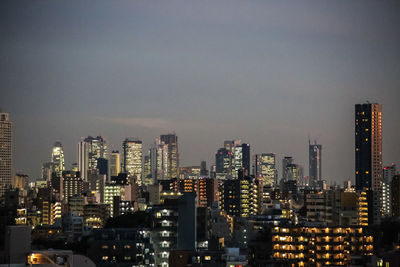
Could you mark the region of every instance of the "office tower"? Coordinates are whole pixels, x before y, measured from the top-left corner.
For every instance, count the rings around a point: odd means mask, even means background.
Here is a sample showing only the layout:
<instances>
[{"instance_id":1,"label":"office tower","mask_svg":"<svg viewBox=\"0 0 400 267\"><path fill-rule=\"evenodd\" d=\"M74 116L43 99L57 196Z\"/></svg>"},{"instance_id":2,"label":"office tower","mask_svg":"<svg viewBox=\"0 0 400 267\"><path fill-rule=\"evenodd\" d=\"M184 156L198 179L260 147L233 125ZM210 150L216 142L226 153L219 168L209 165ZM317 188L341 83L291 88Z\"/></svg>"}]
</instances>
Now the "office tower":
<instances>
[{"instance_id":1,"label":"office tower","mask_svg":"<svg viewBox=\"0 0 400 267\"><path fill-rule=\"evenodd\" d=\"M178 143L178 139L176 135L177 134L167 134L165 135L161 135L160 137L160 141L165 143L168 147L168 168L167 175L168 179L178 178L179 158Z\"/></svg>"},{"instance_id":2,"label":"office tower","mask_svg":"<svg viewBox=\"0 0 400 267\"><path fill-rule=\"evenodd\" d=\"M277 178L276 161L276 157L274 153L264 153L262 154L256 154L254 157L254 173L256 177L262 177L264 187L266 185L273 187L277 182L276 180Z\"/></svg>"},{"instance_id":3,"label":"office tower","mask_svg":"<svg viewBox=\"0 0 400 267\"><path fill-rule=\"evenodd\" d=\"M241 145L242 159L242 168L244 171L245 175L250 175L250 144L247 144L245 143Z\"/></svg>"},{"instance_id":4,"label":"office tower","mask_svg":"<svg viewBox=\"0 0 400 267\"><path fill-rule=\"evenodd\" d=\"M357 104L355 107L355 150L356 184L356 190L370 189L377 191L381 191L382 181L382 106L378 104L365 103L367 104Z\"/></svg>"},{"instance_id":5,"label":"office tower","mask_svg":"<svg viewBox=\"0 0 400 267\"><path fill-rule=\"evenodd\" d=\"M287 172L286 174L287 169L287 165L292 164L293 164L293 158L291 157L284 157L282 160L282 178L283 180L287 180Z\"/></svg>"},{"instance_id":6,"label":"office tower","mask_svg":"<svg viewBox=\"0 0 400 267\"><path fill-rule=\"evenodd\" d=\"M6 190L12 183L12 176L11 172L12 166L12 127L11 122L9 119L9 113L2 113L0 109L0 200L2 199Z\"/></svg>"},{"instance_id":7,"label":"office tower","mask_svg":"<svg viewBox=\"0 0 400 267\"><path fill-rule=\"evenodd\" d=\"M118 175L121 171L121 159L119 151L115 150L111 152L110 157L110 176L118 176Z\"/></svg>"},{"instance_id":8,"label":"office tower","mask_svg":"<svg viewBox=\"0 0 400 267\"><path fill-rule=\"evenodd\" d=\"M142 183L142 148L143 146L142 141L136 139L130 138L126 138L123 143L123 170L131 176L136 176L138 181L139 187Z\"/></svg>"},{"instance_id":9,"label":"office tower","mask_svg":"<svg viewBox=\"0 0 400 267\"><path fill-rule=\"evenodd\" d=\"M239 171L246 175L250 174L250 144L242 144L240 140L228 140L224 142L224 147L218 150L215 157L216 161L216 170L217 176L221 177L223 176L226 177L231 177L237 180Z\"/></svg>"},{"instance_id":10,"label":"office tower","mask_svg":"<svg viewBox=\"0 0 400 267\"><path fill-rule=\"evenodd\" d=\"M14 177L14 188L22 189L26 189L28 187L29 181L29 176L26 174L21 173L17 173Z\"/></svg>"},{"instance_id":11,"label":"office tower","mask_svg":"<svg viewBox=\"0 0 400 267\"><path fill-rule=\"evenodd\" d=\"M315 186L319 185L322 180L322 161L321 157L322 147L321 145L316 143L316 140L314 144L312 144L309 140L309 172L310 184L311 186Z\"/></svg>"},{"instance_id":12,"label":"office tower","mask_svg":"<svg viewBox=\"0 0 400 267\"><path fill-rule=\"evenodd\" d=\"M294 164L288 164L285 169L286 179L289 181L297 181L297 184L299 184L299 170L298 165Z\"/></svg>"},{"instance_id":13,"label":"office tower","mask_svg":"<svg viewBox=\"0 0 400 267\"><path fill-rule=\"evenodd\" d=\"M147 155L144 156L143 171L143 182L146 186L151 185L153 184L153 180L151 176L151 150L148 150Z\"/></svg>"},{"instance_id":14,"label":"office tower","mask_svg":"<svg viewBox=\"0 0 400 267\"><path fill-rule=\"evenodd\" d=\"M222 148L217 151L215 156L216 160L216 173L227 173L230 171L231 167L232 156L232 152L231 152L225 148Z\"/></svg>"},{"instance_id":15,"label":"office tower","mask_svg":"<svg viewBox=\"0 0 400 267\"><path fill-rule=\"evenodd\" d=\"M53 163L51 162L46 162L42 164L42 177L41 175L42 180L49 181L51 180L51 176L53 168Z\"/></svg>"},{"instance_id":16,"label":"office tower","mask_svg":"<svg viewBox=\"0 0 400 267\"><path fill-rule=\"evenodd\" d=\"M382 194L382 216L385 217L390 217L392 214L392 210L391 212L392 207L391 198L391 185L393 177L396 175L396 166L394 163L393 165L384 167L383 170Z\"/></svg>"},{"instance_id":17,"label":"office tower","mask_svg":"<svg viewBox=\"0 0 400 267\"><path fill-rule=\"evenodd\" d=\"M51 171L56 172L61 178L62 173L65 169L65 164L64 159L63 148L61 142L58 142L58 141L54 143L52 150L51 162L53 163L53 170Z\"/></svg>"},{"instance_id":18,"label":"office tower","mask_svg":"<svg viewBox=\"0 0 400 267\"><path fill-rule=\"evenodd\" d=\"M154 144L150 151L151 176L153 182L150 184L154 184L158 181L163 180L168 180L169 159L168 158L169 153L168 152L168 145L158 139L156 139Z\"/></svg>"},{"instance_id":19,"label":"office tower","mask_svg":"<svg viewBox=\"0 0 400 267\"><path fill-rule=\"evenodd\" d=\"M104 158L99 158L97 164L97 168L100 175L104 175L108 176L108 160Z\"/></svg>"},{"instance_id":20,"label":"office tower","mask_svg":"<svg viewBox=\"0 0 400 267\"><path fill-rule=\"evenodd\" d=\"M200 168L200 175L203 176L208 176L208 169L207 171L206 161L201 161Z\"/></svg>"},{"instance_id":21,"label":"office tower","mask_svg":"<svg viewBox=\"0 0 400 267\"><path fill-rule=\"evenodd\" d=\"M88 181L88 143L83 140L78 143L78 170L80 171L82 179L85 181Z\"/></svg>"},{"instance_id":22,"label":"office tower","mask_svg":"<svg viewBox=\"0 0 400 267\"><path fill-rule=\"evenodd\" d=\"M89 136L78 143L78 168L82 175L82 177L86 182L87 178L87 174L89 170L97 168L98 159L103 158L108 159L107 150L107 142L103 137L99 136L95 137Z\"/></svg>"}]
</instances>

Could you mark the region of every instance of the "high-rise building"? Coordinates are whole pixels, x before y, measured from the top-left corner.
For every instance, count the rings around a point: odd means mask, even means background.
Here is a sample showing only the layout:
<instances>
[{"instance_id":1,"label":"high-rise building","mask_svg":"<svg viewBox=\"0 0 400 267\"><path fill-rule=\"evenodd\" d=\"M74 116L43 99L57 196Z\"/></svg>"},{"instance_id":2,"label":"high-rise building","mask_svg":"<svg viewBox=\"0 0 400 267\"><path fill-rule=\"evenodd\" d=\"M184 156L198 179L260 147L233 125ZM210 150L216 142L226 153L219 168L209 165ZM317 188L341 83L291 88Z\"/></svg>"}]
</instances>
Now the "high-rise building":
<instances>
[{"instance_id":1,"label":"high-rise building","mask_svg":"<svg viewBox=\"0 0 400 267\"><path fill-rule=\"evenodd\" d=\"M203 176L208 176L208 169L207 171L206 161L201 161L200 168L200 175Z\"/></svg>"},{"instance_id":2,"label":"high-rise building","mask_svg":"<svg viewBox=\"0 0 400 267\"><path fill-rule=\"evenodd\" d=\"M290 164L286 165L285 174L286 172L286 179L290 181L297 181L297 184L299 184L299 170L298 165L294 164Z\"/></svg>"},{"instance_id":3,"label":"high-rise building","mask_svg":"<svg viewBox=\"0 0 400 267\"><path fill-rule=\"evenodd\" d=\"M149 179L149 184L154 184L158 181L163 180L168 180L168 176L169 164L170 162L168 158L169 152L168 145L158 139L156 139L154 144L152 148L150 150L150 159L151 175L151 179Z\"/></svg>"},{"instance_id":4,"label":"high-rise building","mask_svg":"<svg viewBox=\"0 0 400 267\"><path fill-rule=\"evenodd\" d=\"M316 143L312 144L309 141L309 174L310 184L311 186L315 186L319 185L322 180L322 160L321 155L322 149L322 145Z\"/></svg>"},{"instance_id":5,"label":"high-rise building","mask_svg":"<svg viewBox=\"0 0 400 267\"><path fill-rule=\"evenodd\" d=\"M54 143L52 150L51 161L53 164L53 170L51 170L61 177L62 176L62 172L65 170L65 166L63 148L61 142L58 141Z\"/></svg>"},{"instance_id":6,"label":"high-rise building","mask_svg":"<svg viewBox=\"0 0 400 267\"><path fill-rule=\"evenodd\" d=\"M62 193L63 191L63 197L64 201L68 203L69 202L69 198L75 196L79 196L82 194L83 190L83 181L81 177L79 172L68 171L64 171L62 174L63 180L63 188Z\"/></svg>"},{"instance_id":7,"label":"high-rise building","mask_svg":"<svg viewBox=\"0 0 400 267\"><path fill-rule=\"evenodd\" d=\"M243 217L247 217L251 215L255 215L259 213L262 201L262 188L260 183L258 179L251 177L243 177L236 179L231 179L222 181L219 187L219 208L224 211L231 216Z\"/></svg>"},{"instance_id":8,"label":"high-rise building","mask_svg":"<svg viewBox=\"0 0 400 267\"><path fill-rule=\"evenodd\" d=\"M153 184L153 181L151 177L151 150L148 150L147 154L144 156L143 171L143 182L145 185L149 185Z\"/></svg>"},{"instance_id":9,"label":"high-rise building","mask_svg":"<svg viewBox=\"0 0 400 267\"><path fill-rule=\"evenodd\" d=\"M225 148L221 148L216 152L215 156L216 160L216 173L228 173L231 169L232 156L232 152L228 150Z\"/></svg>"},{"instance_id":10,"label":"high-rise building","mask_svg":"<svg viewBox=\"0 0 400 267\"><path fill-rule=\"evenodd\" d=\"M289 156L282 158L282 178L283 180L287 180L287 165L292 164L293 164L293 157L287 157Z\"/></svg>"},{"instance_id":11,"label":"high-rise building","mask_svg":"<svg viewBox=\"0 0 400 267\"><path fill-rule=\"evenodd\" d=\"M136 176L139 186L142 184L142 148L143 146L142 141L136 139L130 138L126 138L123 143L123 170L131 176Z\"/></svg>"},{"instance_id":12,"label":"high-rise building","mask_svg":"<svg viewBox=\"0 0 400 267\"><path fill-rule=\"evenodd\" d=\"M392 214L392 210L391 189L391 185L393 177L396 175L396 166L394 163L393 165L384 167L383 170L382 194L381 199L382 197L382 216L386 217L390 217Z\"/></svg>"},{"instance_id":13,"label":"high-rise building","mask_svg":"<svg viewBox=\"0 0 400 267\"><path fill-rule=\"evenodd\" d=\"M396 175L392 178L391 187L391 196L392 212L392 216L395 218L399 218L400 216L400 175Z\"/></svg>"},{"instance_id":14,"label":"high-rise building","mask_svg":"<svg viewBox=\"0 0 400 267\"><path fill-rule=\"evenodd\" d=\"M78 168L81 173L82 177L86 182L87 178L87 174L89 170L97 168L98 159L103 158L108 159L107 150L107 143L105 139L101 136L94 137L89 136L78 143Z\"/></svg>"},{"instance_id":15,"label":"high-rise building","mask_svg":"<svg viewBox=\"0 0 400 267\"><path fill-rule=\"evenodd\" d=\"M263 185L273 186L277 183L276 178L277 180L276 160L276 157L274 153L264 153L262 154L256 154L254 157L254 173L256 177L262 177L263 183Z\"/></svg>"},{"instance_id":16,"label":"high-rise building","mask_svg":"<svg viewBox=\"0 0 400 267\"><path fill-rule=\"evenodd\" d=\"M356 188L357 190L370 189L376 191L380 191L382 186L382 106L378 104L365 103L367 104L357 104L355 107L355 160Z\"/></svg>"},{"instance_id":17,"label":"high-rise building","mask_svg":"<svg viewBox=\"0 0 400 267\"><path fill-rule=\"evenodd\" d=\"M85 181L89 180L88 179L88 143L83 140L81 140L78 144L78 170L80 171L82 179Z\"/></svg>"},{"instance_id":18,"label":"high-rise building","mask_svg":"<svg viewBox=\"0 0 400 267\"><path fill-rule=\"evenodd\" d=\"M216 173L223 174L227 177L231 176L232 178L237 179L239 175L239 172L246 175L250 175L250 145L245 143L243 145L240 140L228 140L224 142L224 147L219 149L216 153Z\"/></svg>"},{"instance_id":19,"label":"high-rise building","mask_svg":"<svg viewBox=\"0 0 400 267\"><path fill-rule=\"evenodd\" d=\"M111 152L110 157L110 176L118 176L118 175L121 171L121 159L119 151L115 150Z\"/></svg>"},{"instance_id":20,"label":"high-rise building","mask_svg":"<svg viewBox=\"0 0 400 267\"><path fill-rule=\"evenodd\" d=\"M0 199L2 199L6 190L12 183L12 171L11 173L12 167L12 127L11 122L9 119L9 113L3 113L2 114L0 110Z\"/></svg>"},{"instance_id":21,"label":"high-rise building","mask_svg":"<svg viewBox=\"0 0 400 267\"><path fill-rule=\"evenodd\" d=\"M25 189L28 187L29 180L29 176L26 174L20 173L16 173L14 177L14 188Z\"/></svg>"},{"instance_id":22,"label":"high-rise building","mask_svg":"<svg viewBox=\"0 0 400 267\"><path fill-rule=\"evenodd\" d=\"M160 137L160 141L165 143L168 147L168 170L167 175L168 179L178 178L179 159L178 142L178 137L174 134L167 134L165 135L161 135Z\"/></svg>"},{"instance_id":23,"label":"high-rise building","mask_svg":"<svg viewBox=\"0 0 400 267\"><path fill-rule=\"evenodd\" d=\"M365 103L367 104L357 104L355 107L355 164L356 186L356 190L367 190L368 214L368 224L379 224L382 213L382 186L383 182L382 161L382 106L378 104Z\"/></svg>"}]
</instances>

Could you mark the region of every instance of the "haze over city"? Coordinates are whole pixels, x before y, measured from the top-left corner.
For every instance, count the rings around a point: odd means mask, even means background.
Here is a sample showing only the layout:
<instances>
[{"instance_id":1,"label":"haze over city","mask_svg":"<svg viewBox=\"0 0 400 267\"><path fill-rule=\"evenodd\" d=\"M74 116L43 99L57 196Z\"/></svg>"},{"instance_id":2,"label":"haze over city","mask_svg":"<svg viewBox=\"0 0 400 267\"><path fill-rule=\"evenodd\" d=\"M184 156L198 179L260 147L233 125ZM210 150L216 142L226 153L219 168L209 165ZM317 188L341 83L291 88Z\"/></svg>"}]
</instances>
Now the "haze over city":
<instances>
[{"instance_id":1,"label":"haze over city","mask_svg":"<svg viewBox=\"0 0 400 267\"><path fill-rule=\"evenodd\" d=\"M2 41L0 45L0 79L2 83L0 106L4 112L8 112L13 123L13 169L23 171L35 179L40 177L41 163L49 161L53 143L58 140L63 144L67 168L77 160L77 144L81 137L101 135L107 139L111 149L120 149L123 139L130 136L141 138L146 149L161 134L175 132L179 138L180 165L198 165L202 159L210 165L215 164L214 154L225 140L238 139L251 144L252 153L277 152L278 172L282 157L291 156L308 171L308 138L317 139L322 146L322 170L324 179L340 183L348 178L354 180L354 104L368 101L383 104L383 164L400 163L400 147L397 139L400 128L400 49L400 5L394 2L364 1L298 1L291 3L284 1L193 1L95 1L3 1L0 16Z\"/></svg>"}]
</instances>

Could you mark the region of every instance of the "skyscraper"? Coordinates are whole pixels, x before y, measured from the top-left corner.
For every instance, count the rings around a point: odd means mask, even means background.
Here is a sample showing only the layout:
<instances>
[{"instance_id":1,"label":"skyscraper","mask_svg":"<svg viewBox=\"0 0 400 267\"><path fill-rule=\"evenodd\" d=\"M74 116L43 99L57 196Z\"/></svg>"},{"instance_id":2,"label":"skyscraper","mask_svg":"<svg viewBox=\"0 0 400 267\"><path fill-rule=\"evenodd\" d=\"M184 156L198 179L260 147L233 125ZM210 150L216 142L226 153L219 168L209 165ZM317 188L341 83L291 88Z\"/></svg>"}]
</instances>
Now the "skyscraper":
<instances>
[{"instance_id":1,"label":"skyscraper","mask_svg":"<svg viewBox=\"0 0 400 267\"><path fill-rule=\"evenodd\" d=\"M149 180L149 184L155 184L160 180L168 180L168 169L169 164L168 155L168 145L167 145L159 139L156 139L154 145L150 150L150 162L151 176L151 180Z\"/></svg>"},{"instance_id":2,"label":"skyscraper","mask_svg":"<svg viewBox=\"0 0 400 267\"><path fill-rule=\"evenodd\" d=\"M290 157L287 156L282 159L282 178L283 180L287 180L287 165L292 164L293 164L293 159L294 158Z\"/></svg>"},{"instance_id":3,"label":"skyscraper","mask_svg":"<svg viewBox=\"0 0 400 267\"><path fill-rule=\"evenodd\" d=\"M81 140L78 144L78 170L80 171L82 179L85 181L88 181L88 143L87 143L83 140Z\"/></svg>"},{"instance_id":4,"label":"skyscraper","mask_svg":"<svg viewBox=\"0 0 400 267\"><path fill-rule=\"evenodd\" d=\"M111 152L110 157L110 176L118 176L118 175L121 171L121 159L119 151L115 150Z\"/></svg>"},{"instance_id":5,"label":"skyscraper","mask_svg":"<svg viewBox=\"0 0 400 267\"><path fill-rule=\"evenodd\" d=\"M356 188L357 190L370 189L377 191L381 191L382 181L382 106L378 104L365 103L367 104L357 104L355 107L355 160Z\"/></svg>"},{"instance_id":6,"label":"skyscraper","mask_svg":"<svg viewBox=\"0 0 400 267\"><path fill-rule=\"evenodd\" d=\"M216 161L216 172L219 173L227 173L230 171L232 158L232 152L228 150L225 148L220 148L216 153L215 157Z\"/></svg>"},{"instance_id":7,"label":"skyscraper","mask_svg":"<svg viewBox=\"0 0 400 267\"><path fill-rule=\"evenodd\" d=\"M78 143L78 168L84 181L87 181L87 175L88 171L97 168L97 163L99 158L103 158L108 159L107 150L107 143L105 139L101 136L94 137L89 136Z\"/></svg>"},{"instance_id":8,"label":"skyscraper","mask_svg":"<svg viewBox=\"0 0 400 267\"><path fill-rule=\"evenodd\" d=\"M143 146L142 141L132 138L126 138L123 143L123 170L131 176L136 176L137 178L139 187L142 183L142 150Z\"/></svg>"},{"instance_id":9,"label":"skyscraper","mask_svg":"<svg viewBox=\"0 0 400 267\"><path fill-rule=\"evenodd\" d=\"M12 167L12 127L11 123L9 119L9 113L3 113L2 114L0 110L0 199L3 198L6 189L11 185L12 181L12 175L11 171Z\"/></svg>"},{"instance_id":10,"label":"skyscraper","mask_svg":"<svg viewBox=\"0 0 400 267\"><path fill-rule=\"evenodd\" d=\"M263 181L263 185L267 185L272 186L277 183L276 179L277 174L276 165L276 157L274 153L265 153L261 154L256 154L254 157L254 173L256 177L262 177Z\"/></svg>"},{"instance_id":11,"label":"skyscraper","mask_svg":"<svg viewBox=\"0 0 400 267\"><path fill-rule=\"evenodd\" d=\"M322 149L322 145L316 143L316 140L314 144L312 144L309 140L309 171L310 185L313 186L317 186L322 180L322 160L321 155Z\"/></svg>"},{"instance_id":12,"label":"skyscraper","mask_svg":"<svg viewBox=\"0 0 400 267\"><path fill-rule=\"evenodd\" d=\"M164 135L160 135L160 141L165 143L168 147L168 169L167 176L168 174L168 179L177 178L178 176L179 160L178 141L178 137L174 134L168 134Z\"/></svg>"},{"instance_id":13,"label":"skyscraper","mask_svg":"<svg viewBox=\"0 0 400 267\"><path fill-rule=\"evenodd\" d=\"M63 148L61 142L58 141L54 143L52 150L51 160L53 168L52 172L55 172L60 178L62 175L62 173L65 169L65 164L64 159Z\"/></svg>"}]
</instances>

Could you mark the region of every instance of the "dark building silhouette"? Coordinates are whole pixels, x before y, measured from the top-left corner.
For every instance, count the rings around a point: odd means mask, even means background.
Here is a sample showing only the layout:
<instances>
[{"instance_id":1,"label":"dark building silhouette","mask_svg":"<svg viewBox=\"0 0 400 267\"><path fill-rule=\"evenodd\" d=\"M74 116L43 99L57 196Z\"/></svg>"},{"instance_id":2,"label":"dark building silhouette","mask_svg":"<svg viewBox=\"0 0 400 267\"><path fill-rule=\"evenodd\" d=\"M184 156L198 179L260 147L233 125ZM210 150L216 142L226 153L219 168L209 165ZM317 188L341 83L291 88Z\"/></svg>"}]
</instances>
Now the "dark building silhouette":
<instances>
[{"instance_id":1,"label":"dark building silhouette","mask_svg":"<svg viewBox=\"0 0 400 267\"><path fill-rule=\"evenodd\" d=\"M399 218L400 216L400 175L397 175L393 176L391 184L391 194L392 212L392 216L396 218Z\"/></svg>"},{"instance_id":2,"label":"dark building silhouette","mask_svg":"<svg viewBox=\"0 0 400 267\"><path fill-rule=\"evenodd\" d=\"M99 158L97 161L97 169L99 170L99 174L102 175L107 175L108 177L108 160L104 158Z\"/></svg>"},{"instance_id":3,"label":"dark building silhouette","mask_svg":"<svg viewBox=\"0 0 400 267\"><path fill-rule=\"evenodd\" d=\"M178 233L177 248L181 250L196 250L197 224L197 211L195 203L196 195L195 191L190 193L184 193L178 200L178 214L179 212L178 221Z\"/></svg>"},{"instance_id":4,"label":"dark building silhouette","mask_svg":"<svg viewBox=\"0 0 400 267\"><path fill-rule=\"evenodd\" d=\"M355 107L355 158L356 189L361 190L365 189L380 190L382 179L382 118L381 120L382 112L382 106L379 104L373 104L367 103L365 104L357 104Z\"/></svg>"}]
</instances>

